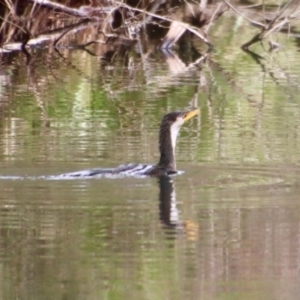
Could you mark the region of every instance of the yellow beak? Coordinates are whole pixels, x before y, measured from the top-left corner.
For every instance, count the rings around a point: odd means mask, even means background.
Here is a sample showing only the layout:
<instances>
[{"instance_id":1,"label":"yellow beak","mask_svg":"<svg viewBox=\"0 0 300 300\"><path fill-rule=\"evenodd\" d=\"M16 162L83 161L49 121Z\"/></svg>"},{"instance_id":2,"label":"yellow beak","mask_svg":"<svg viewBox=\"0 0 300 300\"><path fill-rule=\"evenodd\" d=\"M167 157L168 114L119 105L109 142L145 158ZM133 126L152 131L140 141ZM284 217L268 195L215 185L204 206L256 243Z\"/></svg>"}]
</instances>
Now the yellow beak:
<instances>
[{"instance_id":1,"label":"yellow beak","mask_svg":"<svg viewBox=\"0 0 300 300\"><path fill-rule=\"evenodd\" d=\"M196 109L194 110L193 110L187 113L187 114L184 119L185 123L187 121L196 115L198 115L200 113L200 109Z\"/></svg>"}]
</instances>

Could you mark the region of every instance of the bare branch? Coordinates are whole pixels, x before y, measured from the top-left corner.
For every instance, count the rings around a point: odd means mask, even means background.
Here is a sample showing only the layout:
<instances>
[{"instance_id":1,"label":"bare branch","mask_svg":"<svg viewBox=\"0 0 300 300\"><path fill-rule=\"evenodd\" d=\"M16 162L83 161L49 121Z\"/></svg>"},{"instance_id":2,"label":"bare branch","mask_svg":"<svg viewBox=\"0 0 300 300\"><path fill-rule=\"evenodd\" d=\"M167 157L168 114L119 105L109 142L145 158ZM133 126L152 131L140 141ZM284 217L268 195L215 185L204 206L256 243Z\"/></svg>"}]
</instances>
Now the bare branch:
<instances>
[{"instance_id":1,"label":"bare branch","mask_svg":"<svg viewBox=\"0 0 300 300\"><path fill-rule=\"evenodd\" d=\"M280 12L279 10L279 14L269 23L267 29L268 27L268 29L272 27L275 22L280 19L280 18L290 5L294 0L290 0L281 10Z\"/></svg>"},{"instance_id":2,"label":"bare branch","mask_svg":"<svg viewBox=\"0 0 300 300\"><path fill-rule=\"evenodd\" d=\"M177 24L181 26L187 30L194 34L202 40L203 40L211 49L212 45L207 38L198 31L196 27L190 26L189 24L175 20L152 13L141 9L135 8L132 7L127 5L122 2L114 1L117 4L121 6L119 7L124 7L131 10L143 13L148 15L162 20L167 21L171 23L175 21L177 22Z\"/></svg>"},{"instance_id":3,"label":"bare branch","mask_svg":"<svg viewBox=\"0 0 300 300\"><path fill-rule=\"evenodd\" d=\"M76 9L65 6L48 0L27 0L34 3L35 4L39 4L39 5L47 7L64 13L78 17L87 17L90 15L84 10Z\"/></svg>"},{"instance_id":4,"label":"bare branch","mask_svg":"<svg viewBox=\"0 0 300 300\"><path fill-rule=\"evenodd\" d=\"M250 19L237 10L228 0L223 0L229 7L239 15L243 17L245 19L251 23L252 23L263 28L267 28L266 27L265 25L261 23Z\"/></svg>"}]
</instances>

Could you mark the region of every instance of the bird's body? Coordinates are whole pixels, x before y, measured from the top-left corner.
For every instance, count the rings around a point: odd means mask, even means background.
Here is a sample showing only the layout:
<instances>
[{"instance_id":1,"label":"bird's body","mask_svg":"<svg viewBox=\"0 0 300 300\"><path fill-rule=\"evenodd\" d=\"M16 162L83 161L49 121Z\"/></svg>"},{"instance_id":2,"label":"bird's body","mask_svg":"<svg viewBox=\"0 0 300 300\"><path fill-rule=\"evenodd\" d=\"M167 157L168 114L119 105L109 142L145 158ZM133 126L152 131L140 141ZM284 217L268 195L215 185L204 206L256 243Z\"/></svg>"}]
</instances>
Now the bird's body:
<instances>
[{"instance_id":1,"label":"bird's body","mask_svg":"<svg viewBox=\"0 0 300 300\"><path fill-rule=\"evenodd\" d=\"M140 177L149 176L153 176L157 177L158 176L169 175L177 173L177 171L168 171L164 168L156 166L158 165L153 165L133 163L128 163L130 164L125 164L121 165L116 168L98 168L62 174L57 176L53 176L54 179L64 178L68 179L77 178L94 178L106 176L104 177L122 177L133 176Z\"/></svg>"},{"instance_id":2,"label":"bird's body","mask_svg":"<svg viewBox=\"0 0 300 300\"><path fill-rule=\"evenodd\" d=\"M175 150L177 137L181 127L187 120L200 113L199 109L195 109L197 110L187 111L171 112L164 116L161 123L159 137L159 143L160 159L157 165L137 164L134 163L121 165L117 168L99 169L92 169L58 175L57 178L94 178L106 176L160 176L176 174Z\"/></svg>"}]
</instances>

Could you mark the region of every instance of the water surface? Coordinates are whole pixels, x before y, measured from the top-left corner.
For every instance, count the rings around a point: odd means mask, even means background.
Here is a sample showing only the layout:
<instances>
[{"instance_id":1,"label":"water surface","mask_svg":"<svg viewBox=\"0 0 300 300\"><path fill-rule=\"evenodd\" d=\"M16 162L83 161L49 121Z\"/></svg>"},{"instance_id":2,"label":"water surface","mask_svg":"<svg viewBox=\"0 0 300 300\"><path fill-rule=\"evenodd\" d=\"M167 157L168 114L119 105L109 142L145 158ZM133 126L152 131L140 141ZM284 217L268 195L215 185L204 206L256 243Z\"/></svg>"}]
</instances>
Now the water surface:
<instances>
[{"instance_id":1,"label":"water surface","mask_svg":"<svg viewBox=\"0 0 300 300\"><path fill-rule=\"evenodd\" d=\"M263 58L257 61L237 47L242 35L247 41L253 32L237 26L237 35L226 34L226 28L234 20L230 19L220 25L212 35L217 49L202 64L193 66L192 55L179 49L167 55L149 46L149 53L143 52L136 46L115 53L110 60L79 50L62 50L58 53L49 48L33 49L31 63L26 65L26 57L18 52L3 55L1 71L0 138L0 175L7 180L0 180L1 282L2 299L227 299L299 299L299 246L300 242L299 163L300 148L299 59L295 53L299 50L295 40L279 36L286 48L271 54L258 45L253 48ZM12 180L6 176L35 177L62 173L97 167L111 167L130 162L155 163L159 157L157 144L159 123L165 113L197 106L202 113L183 126L177 147L178 168L186 173L171 179L133 178L58 181L37 179ZM195 43L196 50L203 54L203 45Z\"/></svg>"}]
</instances>

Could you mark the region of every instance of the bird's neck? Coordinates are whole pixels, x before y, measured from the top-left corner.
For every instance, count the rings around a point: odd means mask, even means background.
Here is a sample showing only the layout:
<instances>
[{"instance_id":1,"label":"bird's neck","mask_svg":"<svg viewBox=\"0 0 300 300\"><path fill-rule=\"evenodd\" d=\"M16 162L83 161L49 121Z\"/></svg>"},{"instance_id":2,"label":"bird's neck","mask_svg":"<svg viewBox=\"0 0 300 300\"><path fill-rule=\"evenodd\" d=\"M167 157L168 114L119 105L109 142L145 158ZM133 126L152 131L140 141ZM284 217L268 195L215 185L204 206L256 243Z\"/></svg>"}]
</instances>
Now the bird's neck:
<instances>
[{"instance_id":1,"label":"bird's neck","mask_svg":"<svg viewBox=\"0 0 300 300\"><path fill-rule=\"evenodd\" d=\"M166 128L162 127L160 130L159 145L160 155L160 159L158 165L160 167L164 168L169 172L176 171L175 152L176 142L178 133L180 129L180 127L171 126Z\"/></svg>"}]
</instances>

